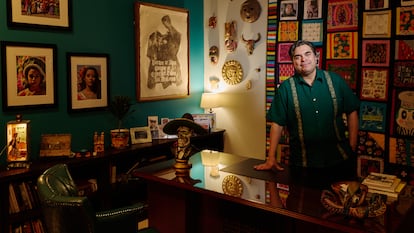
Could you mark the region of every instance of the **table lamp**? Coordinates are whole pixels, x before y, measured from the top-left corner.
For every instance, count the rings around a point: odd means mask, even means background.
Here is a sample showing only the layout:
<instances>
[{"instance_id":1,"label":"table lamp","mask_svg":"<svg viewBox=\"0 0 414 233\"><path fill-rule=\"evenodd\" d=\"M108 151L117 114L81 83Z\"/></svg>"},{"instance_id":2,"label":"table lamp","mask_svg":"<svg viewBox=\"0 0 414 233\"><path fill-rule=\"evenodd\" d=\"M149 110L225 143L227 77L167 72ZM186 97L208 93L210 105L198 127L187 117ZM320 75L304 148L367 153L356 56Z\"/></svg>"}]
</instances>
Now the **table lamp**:
<instances>
[{"instance_id":1,"label":"table lamp","mask_svg":"<svg viewBox=\"0 0 414 233\"><path fill-rule=\"evenodd\" d=\"M219 95L216 93L203 93L201 97L201 100L200 107L205 109L209 109L209 113L213 113L213 110L211 109L215 108L220 107L219 100Z\"/></svg>"}]
</instances>

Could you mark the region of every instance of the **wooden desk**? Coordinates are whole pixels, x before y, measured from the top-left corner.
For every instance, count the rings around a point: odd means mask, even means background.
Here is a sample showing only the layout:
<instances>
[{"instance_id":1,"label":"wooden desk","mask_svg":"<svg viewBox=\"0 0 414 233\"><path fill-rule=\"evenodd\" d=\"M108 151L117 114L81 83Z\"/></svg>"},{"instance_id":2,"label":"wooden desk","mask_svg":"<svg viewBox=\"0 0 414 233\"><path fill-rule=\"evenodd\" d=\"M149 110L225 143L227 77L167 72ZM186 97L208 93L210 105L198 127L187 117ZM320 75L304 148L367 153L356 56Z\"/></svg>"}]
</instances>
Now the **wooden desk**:
<instances>
[{"instance_id":1,"label":"wooden desk","mask_svg":"<svg viewBox=\"0 0 414 233\"><path fill-rule=\"evenodd\" d=\"M347 218L341 215L330 215L320 202L322 189L313 186L309 186L293 178L290 171L279 172L263 171L254 171L251 164L253 159L218 152L218 166L220 170L217 175L213 167L202 165L207 163L201 153L197 153L190 158L192 165L190 173L191 178L201 181L193 186L172 181L175 176L175 172L172 168L174 160L167 161L136 170L133 175L147 180L149 208L149 224L163 232L175 233L210 232L395 232L407 213L399 213L393 205L386 214L377 218L357 219ZM223 181L233 176L237 177L243 190L240 198L223 193ZM241 186L236 182L229 182L234 185L227 187L236 190ZM245 169L249 175L242 174ZM239 165L244 169L236 169ZM285 191L286 187L290 191Z\"/></svg>"}]
</instances>

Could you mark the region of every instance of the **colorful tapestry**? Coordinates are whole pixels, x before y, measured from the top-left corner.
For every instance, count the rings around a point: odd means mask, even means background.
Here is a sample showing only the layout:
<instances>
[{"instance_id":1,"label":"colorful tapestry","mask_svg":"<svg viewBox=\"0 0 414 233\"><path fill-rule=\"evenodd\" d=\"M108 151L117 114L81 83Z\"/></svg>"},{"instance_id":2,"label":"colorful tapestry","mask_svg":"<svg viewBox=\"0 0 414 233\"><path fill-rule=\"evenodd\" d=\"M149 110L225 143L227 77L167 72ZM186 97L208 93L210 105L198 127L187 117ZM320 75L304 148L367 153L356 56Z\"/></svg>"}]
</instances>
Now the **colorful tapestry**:
<instances>
[{"instance_id":1,"label":"colorful tapestry","mask_svg":"<svg viewBox=\"0 0 414 233\"><path fill-rule=\"evenodd\" d=\"M412 117L414 114L414 91L411 89L403 89L394 89L393 92L391 117L392 115L390 130L391 128L391 134L395 136L414 137L414 120Z\"/></svg>"},{"instance_id":2,"label":"colorful tapestry","mask_svg":"<svg viewBox=\"0 0 414 233\"><path fill-rule=\"evenodd\" d=\"M307 20L302 22L302 40L306 40L312 42L315 46L319 46L322 45L323 39L323 20Z\"/></svg>"},{"instance_id":3,"label":"colorful tapestry","mask_svg":"<svg viewBox=\"0 0 414 233\"><path fill-rule=\"evenodd\" d=\"M410 6L412 7L397 7L396 12L397 15L396 20L397 18L396 33L398 35L414 35L414 6Z\"/></svg>"},{"instance_id":4,"label":"colorful tapestry","mask_svg":"<svg viewBox=\"0 0 414 233\"><path fill-rule=\"evenodd\" d=\"M412 140L405 138L401 138L391 137L390 140L389 146L390 162L392 163L401 164L401 165L414 167L414 140Z\"/></svg>"},{"instance_id":5,"label":"colorful tapestry","mask_svg":"<svg viewBox=\"0 0 414 233\"><path fill-rule=\"evenodd\" d=\"M414 87L414 62L410 62L406 61L408 62L395 62L394 65L394 72L393 85L396 87Z\"/></svg>"},{"instance_id":6,"label":"colorful tapestry","mask_svg":"<svg viewBox=\"0 0 414 233\"><path fill-rule=\"evenodd\" d=\"M387 107L385 103L369 102L365 101L361 101L359 116L359 122L360 130L363 130L377 132L381 132L381 133L385 132L386 117L387 113L386 111Z\"/></svg>"},{"instance_id":7,"label":"colorful tapestry","mask_svg":"<svg viewBox=\"0 0 414 233\"><path fill-rule=\"evenodd\" d=\"M298 39L298 22L296 21L280 21L279 24L279 32L278 30L279 36L279 41L297 41Z\"/></svg>"},{"instance_id":8,"label":"colorful tapestry","mask_svg":"<svg viewBox=\"0 0 414 233\"><path fill-rule=\"evenodd\" d=\"M414 60L414 40L396 40L395 43L395 59L398 60Z\"/></svg>"},{"instance_id":9,"label":"colorful tapestry","mask_svg":"<svg viewBox=\"0 0 414 233\"><path fill-rule=\"evenodd\" d=\"M327 60L326 63L326 70L332 71L336 73L337 73L343 77L350 87L351 89L355 90L356 88L359 74L358 73L358 67L357 60Z\"/></svg>"},{"instance_id":10,"label":"colorful tapestry","mask_svg":"<svg viewBox=\"0 0 414 233\"><path fill-rule=\"evenodd\" d=\"M363 68L361 78L361 88L360 95L361 99L367 100L382 101L386 101L388 97L388 69L384 68Z\"/></svg>"},{"instance_id":11,"label":"colorful tapestry","mask_svg":"<svg viewBox=\"0 0 414 233\"><path fill-rule=\"evenodd\" d=\"M365 66L382 66L386 67L389 66L390 54L390 41L388 40L366 40L362 41L362 65Z\"/></svg>"},{"instance_id":12,"label":"colorful tapestry","mask_svg":"<svg viewBox=\"0 0 414 233\"><path fill-rule=\"evenodd\" d=\"M337 32L335 33L328 33L327 38L327 52L326 59L354 59L358 58L358 32Z\"/></svg>"},{"instance_id":13,"label":"colorful tapestry","mask_svg":"<svg viewBox=\"0 0 414 233\"><path fill-rule=\"evenodd\" d=\"M328 5L327 28L328 32L339 31L354 30L358 30L358 0L329 0Z\"/></svg>"}]
</instances>

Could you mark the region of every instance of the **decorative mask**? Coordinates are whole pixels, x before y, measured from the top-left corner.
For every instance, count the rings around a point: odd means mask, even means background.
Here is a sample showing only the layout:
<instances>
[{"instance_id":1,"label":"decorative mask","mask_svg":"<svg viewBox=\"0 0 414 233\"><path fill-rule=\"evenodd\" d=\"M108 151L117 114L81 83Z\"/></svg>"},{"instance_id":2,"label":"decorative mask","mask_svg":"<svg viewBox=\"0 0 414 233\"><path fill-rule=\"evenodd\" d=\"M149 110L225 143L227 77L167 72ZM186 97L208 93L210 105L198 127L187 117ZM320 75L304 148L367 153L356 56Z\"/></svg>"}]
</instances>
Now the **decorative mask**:
<instances>
[{"instance_id":1,"label":"decorative mask","mask_svg":"<svg viewBox=\"0 0 414 233\"><path fill-rule=\"evenodd\" d=\"M233 22L226 22L225 25L225 45L228 52L232 52L236 50L237 46L236 34L236 21L231 21Z\"/></svg>"},{"instance_id":2,"label":"decorative mask","mask_svg":"<svg viewBox=\"0 0 414 233\"><path fill-rule=\"evenodd\" d=\"M217 17L215 16L211 16L209 19L208 26L213 29L216 27L217 23Z\"/></svg>"},{"instance_id":3,"label":"decorative mask","mask_svg":"<svg viewBox=\"0 0 414 233\"><path fill-rule=\"evenodd\" d=\"M261 39L261 35L262 34L258 33L258 36L256 40L251 39L247 40L245 39L243 35L242 36L242 41L246 44L246 48L249 56L250 55L252 54L255 47L255 44Z\"/></svg>"},{"instance_id":4,"label":"decorative mask","mask_svg":"<svg viewBox=\"0 0 414 233\"><path fill-rule=\"evenodd\" d=\"M217 46L211 46L209 50L209 52L210 62L215 65L216 64L218 63L219 55L219 50Z\"/></svg>"},{"instance_id":5,"label":"decorative mask","mask_svg":"<svg viewBox=\"0 0 414 233\"><path fill-rule=\"evenodd\" d=\"M260 3L256 0L246 0L242 5L240 11L240 13L242 20L246 22L251 23L255 22L259 17L261 13L261 8Z\"/></svg>"}]
</instances>

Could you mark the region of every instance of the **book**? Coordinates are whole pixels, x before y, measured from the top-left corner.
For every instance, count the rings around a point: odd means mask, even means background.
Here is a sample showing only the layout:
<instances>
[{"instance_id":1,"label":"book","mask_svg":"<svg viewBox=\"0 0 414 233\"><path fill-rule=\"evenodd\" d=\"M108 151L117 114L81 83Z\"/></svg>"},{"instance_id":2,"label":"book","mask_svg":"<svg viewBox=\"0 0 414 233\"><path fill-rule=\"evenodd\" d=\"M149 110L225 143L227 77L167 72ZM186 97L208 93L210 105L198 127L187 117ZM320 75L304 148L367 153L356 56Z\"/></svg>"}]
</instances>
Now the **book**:
<instances>
[{"instance_id":1,"label":"book","mask_svg":"<svg viewBox=\"0 0 414 233\"><path fill-rule=\"evenodd\" d=\"M392 175L380 173L371 172L363 181L363 184L370 185L372 185L384 187L388 187L388 188L394 185L397 180L397 177L394 175Z\"/></svg>"},{"instance_id":2,"label":"book","mask_svg":"<svg viewBox=\"0 0 414 233\"><path fill-rule=\"evenodd\" d=\"M20 212L19 205L17 201L17 200L13 185L10 182L9 187L9 197L10 213L16 213Z\"/></svg>"},{"instance_id":3,"label":"book","mask_svg":"<svg viewBox=\"0 0 414 233\"><path fill-rule=\"evenodd\" d=\"M361 183L367 185L369 189L382 190L380 191L391 192L396 192L396 190L401 181L401 179L397 178L392 182L392 185L388 187L382 185L378 185L375 183L371 183L365 182L365 180Z\"/></svg>"}]
</instances>

